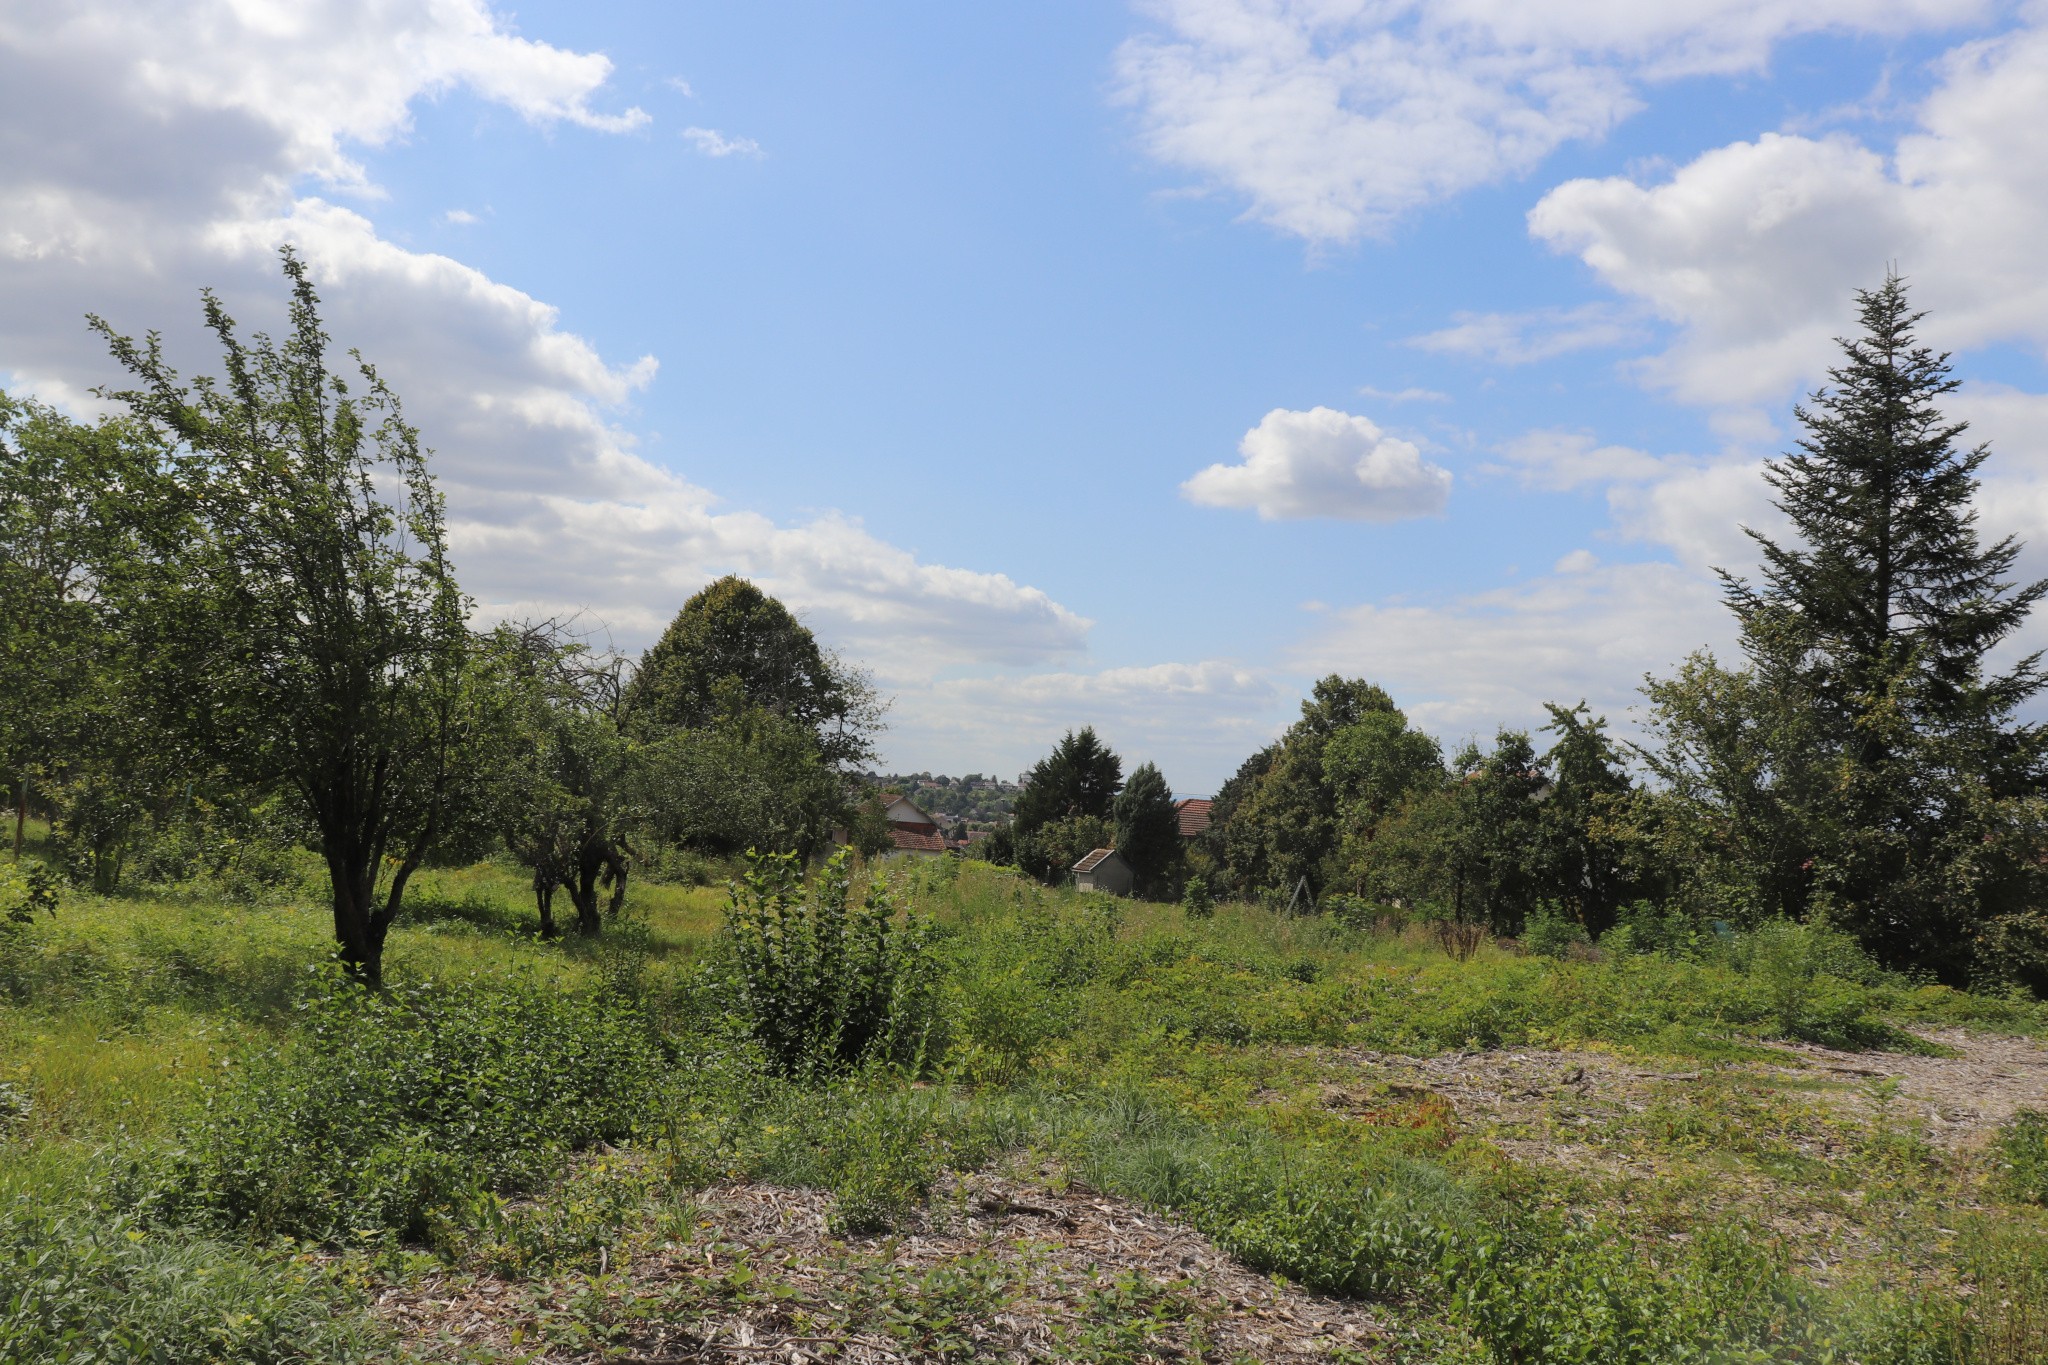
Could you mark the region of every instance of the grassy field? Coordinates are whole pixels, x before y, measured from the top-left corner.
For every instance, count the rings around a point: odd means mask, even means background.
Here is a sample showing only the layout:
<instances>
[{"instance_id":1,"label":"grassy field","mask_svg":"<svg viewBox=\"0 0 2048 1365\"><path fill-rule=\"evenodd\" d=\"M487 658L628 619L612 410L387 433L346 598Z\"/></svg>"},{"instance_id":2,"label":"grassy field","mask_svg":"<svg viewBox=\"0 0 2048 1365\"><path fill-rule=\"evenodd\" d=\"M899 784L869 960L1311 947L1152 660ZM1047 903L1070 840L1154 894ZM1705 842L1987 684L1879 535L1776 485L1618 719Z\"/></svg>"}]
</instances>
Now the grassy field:
<instances>
[{"instance_id":1,"label":"grassy field","mask_svg":"<svg viewBox=\"0 0 2048 1365\"><path fill-rule=\"evenodd\" d=\"M723 889L636 884L626 918L597 942L539 943L521 875L492 864L425 875L388 951L389 995L372 1001L324 968L330 927L316 897L289 886L236 902L203 885L104 900L70 892L56 916L0 941L0 1358L11 1360L1382 1360L1456 1362L2018 1362L2048 1359L2048 1124L2048 1009L1885 977L1828 937L1794 929L1551 960L1499 943L1454 962L1419 930L1283 916L1237 904L1192 921L1179 908L1052 892L982 864L894 868L896 903L930 921L934 1023L915 1065L793 1079L767 1063L721 984Z\"/></svg>"}]
</instances>

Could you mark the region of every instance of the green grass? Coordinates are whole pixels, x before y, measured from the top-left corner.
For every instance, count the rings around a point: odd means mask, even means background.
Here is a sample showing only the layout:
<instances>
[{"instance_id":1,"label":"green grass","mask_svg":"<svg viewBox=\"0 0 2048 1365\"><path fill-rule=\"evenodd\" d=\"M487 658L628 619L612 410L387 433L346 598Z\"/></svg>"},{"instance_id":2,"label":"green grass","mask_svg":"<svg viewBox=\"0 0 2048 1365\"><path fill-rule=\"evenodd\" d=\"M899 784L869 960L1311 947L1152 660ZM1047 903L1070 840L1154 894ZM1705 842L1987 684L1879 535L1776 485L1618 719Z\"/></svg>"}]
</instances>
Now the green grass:
<instances>
[{"instance_id":1,"label":"green grass","mask_svg":"<svg viewBox=\"0 0 2048 1365\"><path fill-rule=\"evenodd\" d=\"M943 1045L916 1080L883 1068L793 1082L768 1067L715 989L722 889L635 883L625 922L597 941L540 942L523 876L488 863L424 874L387 950L391 1001L373 1007L322 984L329 916L307 891L233 900L198 886L110 899L69 892L56 916L0 947L0 1199L10 1208L0 1258L46 1256L64 1292L0 1306L20 1359L66 1359L50 1334L132 1331L136 1358L223 1360L393 1358L363 1295L440 1264L587 1289L613 1249L673 1234L694 1189L735 1176L831 1190L834 1229L856 1238L912 1219L947 1173L1004 1161L1176 1212L1249 1265L1324 1291L1378 1299L1420 1361L2022 1362L2048 1344L2048 1214L2040 1210L2039 1123L2024 1119L1992 1150L1937 1151L1877 1093L1838 1105L1810 1084L1746 1070L1788 1039L1920 1049L1908 1028L1957 1025L2039 1037L2048 1013L2034 1001L1963 994L1867 972L1799 934L1683 960L1652 955L1551 959L1489 948L1458 964L1420 935L1380 934L1228 903L1192 922L1176 907L1049 892L982 864L892 867L899 900L930 919L942 975ZM1561 1100L1532 1132L1495 1131L1430 1095L1383 1090L1364 1107L1329 1108L1318 1088L1370 1053L1426 1056L1514 1047L1592 1050L1698 1070L1698 1082L1647 1085L1635 1105L1584 1122ZM1126 1359L1159 1314L1201 1327L1181 1290L1109 1281L1060 1347L1073 1359ZM972 1326L1021 1282L964 1265L921 1290ZM912 1290L882 1285L859 1320L941 1340L953 1317L889 1318ZM1508 1155L1501 1142L1566 1141L1590 1162L1572 1170Z\"/></svg>"}]
</instances>

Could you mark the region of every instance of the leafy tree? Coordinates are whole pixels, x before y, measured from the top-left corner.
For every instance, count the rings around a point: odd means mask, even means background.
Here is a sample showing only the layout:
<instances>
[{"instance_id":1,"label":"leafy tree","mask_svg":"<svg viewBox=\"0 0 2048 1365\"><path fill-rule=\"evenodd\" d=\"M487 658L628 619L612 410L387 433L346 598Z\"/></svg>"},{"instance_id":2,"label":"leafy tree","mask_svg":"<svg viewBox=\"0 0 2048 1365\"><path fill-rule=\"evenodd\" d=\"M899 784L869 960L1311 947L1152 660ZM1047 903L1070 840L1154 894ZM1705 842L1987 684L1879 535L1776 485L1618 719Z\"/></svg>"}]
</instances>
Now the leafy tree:
<instances>
[{"instance_id":1,"label":"leafy tree","mask_svg":"<svg viewBox=\"0 0 2048 1365\"><path fill-rule=\"evenodd\" d=\"M742 707L736 701L725 706L712 724L699 729L674 731L644 745L635 771L632 801L639 824L656 841L728 857L751 850L810 856L829 840L833 827L848 817L848 794L844 777L826 761L811 728L767 709Z\"/></svg>"},{"instance_id":2,"label":"leafy tree","mask_svg":"<svg viewBox=\"0 0 2048 1365\"><path fill-rule=\"evenodd\" d=\"M165 779L148 760L159 756L140 743L148 729L134 719L125 641L116 616L116 590L128 567L141 556L151 521L169 510L161 495L160 453L144 427L114 418L81 425L45 405L0 394L0 672L8 704L0 710L0 766L22 812L28 782L39 782L52 799L63 844L102 891L111 890L125 850Z\"/></svg>"},{"instance_id":3,"label":"leafy tree","mask_svg":"<svg viewBox=\"0 0 2048 1365\"><path fill-rule=\"evenodd\" d=\"M1013 808L1016 834L1026 835L1053 821L1079 816L1109 820L1122 779L1121 758L1099 740L1091 726L1077 731L1068 731L1048 756L1034 765Z\"/></svg>"},{"instance_id":4,"label":"leafy tree","mask_svg":"<svg viewBox=\"0 0 2048 1365\"><path fill-rule=\"evenodd\" d=\"M1326 889L1338 875L1336 856L1342 835L1339 794L1325 766L1326 752L1336 736L1377 716L1401 717L1390 696L1373 683L1331 675L1318 681L1302 704L1302 715L1273 749L1254 756L1225 787L1212 810L1211 847L1219 854L1225 881L1239 894L1297 885L1304 877L1316 893Z\"/></svg>"},{"instance_id":5,"label":"leafy tree","mask_svg":"<svg viewBox=\"0 0 2048 1365\"><path fill-rule=\"evenodd\" d=\"M557 890L569 892L579 935L599 934L606 909L615 914L624 903L628 875L629 791L637 755L621 724L621 657L592 651L555 621L497 630L491 640L506 719L498 743L472 760L497 763L489 809L504 847L530 870L543 938L557 935L552 905ZM609 906L600 904L600 890L609 890Z\"/></svg>"},{"instance_id":6,"label":"leafy tree","mask_svg":"<svg viewBox=\"0 0 2048 1365\"><path fill-rule=\"evenodd\" d=\"M623 700L636 725L651 732L706 729L734 711L760 710L811 732L824 762L841 768L871 760L882 707L866 677L821 648L813 635L781 603L747 580L727 575L704 588L688 600L657 643L643 657Z\"/></svg>"},{"instance_id":7,"label":"leafy tree","mask_svg":"<svg viewBox=\"0 0 2048 1365\"><path fill-rule=\"evenodd\" d=\"M890 825L880 794L871 792L854 805L848 820L847 837L849 845L864 859L872 859L889 852L894 846Z\"/></svg>"},{"instance_id":8,"label":"leafy tree","mask_svg":"<svg viewBox=\"0 0 2048 1365\"><path fill-rule=\"evenodd\" d=\"M292 790L317 829L330 877L338 956L360 980L379 983L384 941L412 874L443 832L474 717L467 607L447 557L443 512L418 435L375 370L352 351L362 390L329 368L317 297L302 261L287 249L282 263L291 291L289 332L281 343L261 334L244 343L217 297L203 293L204 317L222 348L225 376L182 383L166 363L154 332L141 345L92 319L138 387L115 393L164 452L181 522L132 584L132 631L141 661L140 684L156 725L255 790Z\"/></svg>"},{"instance_id":9,"label":"leafy tree","mask_svg":"<svg viewBox=\"0 0 2048 1365\"><path fill-rule=\"evenodd\" d=\"M1632 785L1621 765L1621 755L1606 735L1604 718L1592 717L1584 701L1570 709L1546 703L1553 721L1545 728L1557 737L1543 759L1551 780L1541 802L1535 837L1539 899L1556 903L1587 932L1597 937L1612 926L1621 907L1660 888L1646 882L1616 822L1626 823Z\"/></svg>"},{"instance_id":10,"label":"leafy tree","mask_svg":"<svg viewBox=\"0 0 2048 1365\"><path fill-rule=\"evenodd\" d=\"M1956 388L1945 356L1918 344L1904 284L1896 275L1858 297L1862 334L1842 341L1844 359L1796 416L1805 430L1797 448L1766 471L1796 537L1784 543L1752 531L1764 561L1758 583L1723 575L1750 667L1728 675L1701 661L1672 683L1651 686L1663 747L1654 765L1691 804L1697 834L1754 874L1759 910L1825 914L1891 966L1928 966L1950 981L1966 980L1984 926L2035 902L2044 838L2028 808L2039 796L2047 738L2014 714L2045 685L2037 654L1996 672L1987 657L2022 625L2048 583L2015 584L2016 540L1981 543L1972 502L1988 447L1960 448L1965 425L1944 419L1937 403Z\"/></svg>"},{"instance_id":11,"label":"leafy tree","mask_svg":"<svg viewBox=\"0 0 2048 1365\"><path fill-rule=\"evenodd\" d=\"M1047 884L1059 884L1070 874L1075 864L1094 849L1114 846L1116 828L1107 818L1086 814L1075 814L1044 824L1024 834L1013 834L1013 853L1018 866Z\"/></svg>"},{"instance_id":12,"label":"leafy tree","mask_svg":"<svg viewBox=\"0 0 2048 1365\"><path fill-rule=\"evenodd\" d=\"M1517 934L1540 895L1537 848L1542 805L1549 788L1526 733L1502 729L1490 753L1468 744L1453 757L1451 782L1415 791L1390 817L1365 852L1359 874L1372 898L1407 905L1426 916L1455 925L1481 926L1497 934Z\"/></svg>"},{"instance_id":13,"label":"leafy tree","mask_svg":"<svg viewBox=\"0 0 2048 1365\"><path fill-rule=\"evenodd\" d=\"M1138 890L1149 895L1164 895L1171 889L1182 862L1182 840L1171 791L1157 766L1147 762L1135 769L1114 802L1114 846L1134 870Z\"/></svg>"}]
</instances>

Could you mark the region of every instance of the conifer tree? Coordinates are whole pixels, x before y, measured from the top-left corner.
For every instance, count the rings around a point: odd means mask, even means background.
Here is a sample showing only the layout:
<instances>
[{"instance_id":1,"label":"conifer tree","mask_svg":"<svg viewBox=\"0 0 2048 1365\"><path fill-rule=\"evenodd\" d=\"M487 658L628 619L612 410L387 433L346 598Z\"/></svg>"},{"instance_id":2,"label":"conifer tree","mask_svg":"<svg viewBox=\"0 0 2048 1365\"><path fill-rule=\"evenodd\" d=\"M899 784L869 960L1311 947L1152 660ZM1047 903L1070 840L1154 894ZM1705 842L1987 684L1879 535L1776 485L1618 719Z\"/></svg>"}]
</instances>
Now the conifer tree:
<instances>
[{"instance_id":1,"label":"conifer tree","mask_svg":"<svg viewBox=\"0 0 2048 1365\"><path fill-rule=\"evenodd\" d=\"M1178 816L1170 789L1157 766L1147 762L1135 769L1114 801L1115 846L1136 873L1140 891L1156 896L1169 889L1182 858Z\"/></svg>"},{"instance_id":2,"label":"conifer tree","mask_svg":"<svg viewBox=\"0 0 2048 1365\"><path fill-rule=\"evenodd\" d=\"M1917 344L1913 329L1925 314L1910 312L1904 281L1892 273L1878 290L1858 292L1862 337L1841 340L1846 360L1828 373L1832 385L1795 412L1806 433L1795 450L1765 473L1801 542L1785 545L1751 529L1765 561L1758 587L1724 573L1727 596L1753 648L1773 640L1796 651L1798 670L1821 708L1852 727L1883 696L1893 696L1914 728L1935 729L2002 721L2045 684L2035 654L1994 676L1985 672L1986 654L2020 627L2048 581L2016 587L2010 578L2020 547L2013 537L1982 546L1972 503L1989 446L1957 447L1968 424L1946 420L1935 404L1957 388L1946 356ZM1883 739L1866 725L1859 743L1866 759L1882 755Z\"/></svg>"},{"instance_id":3,"label":"conifer tree","mask_svg":"<svg viewBox=\"0 0 2048 1365\"><path fill-rule=\"evenodd\" d=\"M1904 282L1892 273L1879 289L1858 293L1861 336L1841 341L1845 358L1797 415L1805 435L1766 475L1797 538L1783 543L1752 529L1763 563L1758 583L1722 575L1754 673L1781 705L1801 707L1810 744L1803 752L1770 755L1770 781L1802 808L1786 815L1802 829L1805 906L1852 930L1882 959L1960 980L1970 975L1973 939L2030 880L2029 819L2009 804L2035 794L2044 748L2042 732L2015 720L2015 709L2045 685L2037 654L1993 672L1987 656L2021 626L2048 583L2015 584L2016 540L1980 541L1973 502L1988 446L1960 447L1966 424L1946 420L1937 403L1956 388L1946 356L1919 344Z\"/></svg>"}]
</instances>

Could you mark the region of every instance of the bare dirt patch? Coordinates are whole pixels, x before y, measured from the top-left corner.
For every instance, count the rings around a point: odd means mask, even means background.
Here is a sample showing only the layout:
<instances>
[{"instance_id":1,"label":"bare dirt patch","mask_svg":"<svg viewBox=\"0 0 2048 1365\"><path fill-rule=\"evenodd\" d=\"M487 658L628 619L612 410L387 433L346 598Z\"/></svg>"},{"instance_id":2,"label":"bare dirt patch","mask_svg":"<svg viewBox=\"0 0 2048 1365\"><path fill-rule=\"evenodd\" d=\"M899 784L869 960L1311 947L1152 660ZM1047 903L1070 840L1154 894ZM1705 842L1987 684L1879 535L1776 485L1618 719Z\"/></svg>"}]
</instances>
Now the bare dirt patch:
<instances>
[{"instance_id":1,"label":"bare dirt patch","mask_svg":"<svg viewBox=\"0 0 2048 1365\"><path fill-rule=\"evenodd\" d=\"M1961 1055L1944 1057L1882 1052L1848 1053L1806 1044L1790 1044L1784 1049L1802 1059L1807 1066L1848 1082L1895 1081L1909 1113L1923 1121L1929 1141L1956 1150L1977 1144L2021 1107L2048 1108L2048 1049L2033 1040L1947 1029L1923 1031L1919 1036ZM1824 1093L1841 1100L1851 1093L1838 1088Z\"/></svg>"},{"instance_id":2,"label":"bare dirt patch","mask_svg":"<svg viewBox=\"0 0 2048 1365\"><path fill-rule=\"evenodd\" d=\"M699 1236L626 1255L593 1285L610 1302L593 1315L615 1321L608 1344L568 1340L549 1344L550 1285L441 1273L385 1295L378 1311L429 1358L513 1358L538 1362L834 1361L852 1365L941 1360L1010 1361L1112 1359L1293 1361L1391 1358L1389 1333L1362 1304L1317 1296L1250 1271L1181 1223L1093 1191L979 1174L958 1179L936 1192L930 1214L892 1237L837 1239L828 1230L829 1194L751 1184L722 1187L702 1194Z\"/></svg>"},{"instance_id":3,"label":"bare dirt patch","mask_svg":"<svg viewBox=\"0 0 2048 1365\"><path fill-rule=\"evenodd\" d=\"M1512 1150L1576 1127L1593 1128L1620 1115L1641 1112L1659 1098L1709 1076L1754 1078L1809 1092L1814 1098L1854 1113L1868 1108L1873 1082L1896 1082L1901 1116L1921 1120L1929 1140L1949 1150L1974 1146L2021 1107L2048 1107L2048 1048L2031 1040L1952 1029L1925 1031L1920 1036L1958 1055L1934 1056L1895 1052L1848 1052L1807 1044L1779 1045L1784 1063L1662 1064L1600 1052L1517 1049L1422 1058L1354 1050L1328 1053L1336 1078L1320 1087L1323 1101L1329 1108L1366 1113L1387 1097L1435 1096L1449 1105L1463 1125L1499 1139Z\"/></svg>"}]
</instances>

